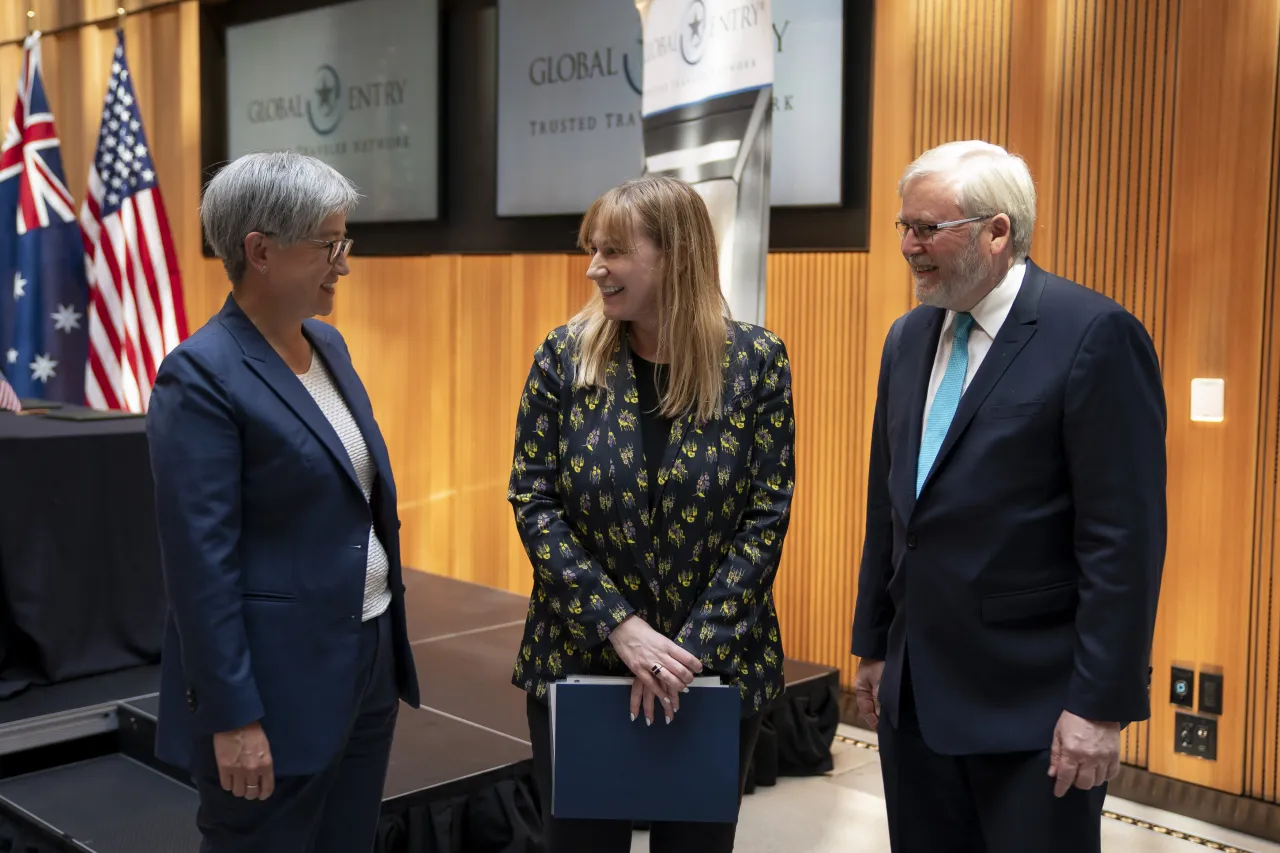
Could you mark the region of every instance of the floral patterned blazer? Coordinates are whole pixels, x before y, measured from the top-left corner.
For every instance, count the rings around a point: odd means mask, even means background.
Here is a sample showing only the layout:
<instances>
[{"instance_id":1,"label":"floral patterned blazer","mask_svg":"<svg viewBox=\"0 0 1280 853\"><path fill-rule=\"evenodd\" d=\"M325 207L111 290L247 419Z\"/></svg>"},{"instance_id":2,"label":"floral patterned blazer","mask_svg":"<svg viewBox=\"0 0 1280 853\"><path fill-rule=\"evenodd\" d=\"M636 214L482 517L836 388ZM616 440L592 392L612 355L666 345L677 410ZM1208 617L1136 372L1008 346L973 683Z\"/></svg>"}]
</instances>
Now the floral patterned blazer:
<instances>
[{"instance_id":1,"label":"floral patterned blazer","mask_svg":"<svg viewBox=\"0 0 1280 853\"><path fill-rule=\"evenodd\" d=\"M655 499L651 506L635 376L626 342L617 347L608 370L609 391L572 388L577 356L575 334L566 326L552 331L537 351L520 403L509 494L518 528L535 573L524 635L514 668L513 683L545 701L548 683L570 674L629 675L607 639L612 628L633 613L701 659L706 674L740 686L744 715L762 709L783 690L783 650L772 588L788 526L795 478L794 423L789 362L783 341L767 330L741 322L727 325L722 413L705 422L692 415L673 418Z\"/></svg>"}]
</instances>

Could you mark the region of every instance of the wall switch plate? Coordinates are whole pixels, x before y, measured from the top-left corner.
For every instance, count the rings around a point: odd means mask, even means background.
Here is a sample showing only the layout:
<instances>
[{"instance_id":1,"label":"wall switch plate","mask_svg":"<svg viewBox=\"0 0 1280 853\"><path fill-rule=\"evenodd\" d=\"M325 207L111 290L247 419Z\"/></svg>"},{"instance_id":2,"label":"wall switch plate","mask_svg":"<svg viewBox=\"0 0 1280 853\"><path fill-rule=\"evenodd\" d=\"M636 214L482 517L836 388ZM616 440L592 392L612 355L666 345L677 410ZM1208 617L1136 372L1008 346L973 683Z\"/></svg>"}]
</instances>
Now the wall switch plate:
<instances>
[{"instance_id":1,"label":"wall switch plate","mask_svg":"<svg viewBox=\"0 0 1280 853\"><path fill-rule=\"evenodd\" d=\"M1190 669L1177 666L1172 666L1171 673L1170 703L1178 707L1194 708L1194 672Z\"/></svg>"},{"instance_id":2,"label":"wall switch plate","mask_svg":"<svg viewBox=\"0 0 1280 853\"><path fill-rule=\"evenodd\" d=\"M1202 671L1199 676L1199 711L1203 714L1221 715L1223 711L1223 677L1221 673L1206 672Z\"/></svg>"},{"instance_id":3,"label":"wall switch plate","mask_svg":"<svg viewBox=\"0 0 1280 853\"><path fill-rule=\"evenodd\" d=\"M1224 421L1224 393L1225 381L1221 378L1193 378L1191 382L1191 405L1190 420L1198 422L1208 422L1219 423Z\"/></svg>"},{"instance_id":4,"label":"wall switch plate","mask_svg":"<svg viewBox=\"0 0 1280 853\"><path fill-rule=\"evenodd\" d=\"M1178 712L1176 715L1174 752L1216 762L1217 740L1217 719L1209 717L1204 717Z\"/></svg>"}]
</instances>

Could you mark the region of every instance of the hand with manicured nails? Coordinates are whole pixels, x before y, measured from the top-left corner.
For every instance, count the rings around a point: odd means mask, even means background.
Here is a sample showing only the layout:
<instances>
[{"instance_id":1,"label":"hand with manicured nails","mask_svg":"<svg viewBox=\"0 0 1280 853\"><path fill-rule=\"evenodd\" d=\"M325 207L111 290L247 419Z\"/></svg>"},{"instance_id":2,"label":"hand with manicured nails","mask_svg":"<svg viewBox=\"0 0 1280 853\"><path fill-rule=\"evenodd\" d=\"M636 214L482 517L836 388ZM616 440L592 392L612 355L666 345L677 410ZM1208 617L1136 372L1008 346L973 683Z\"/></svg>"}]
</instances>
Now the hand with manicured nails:
<instances>
[{"instance_id":1,"label":"hand with manicured nails","mask_svg":"<svg viewBox=\"0 0 1280 853\"><path fill-rule=\"evenodd\" d=\"M653 723L653 699L660 699L668 724L679 706L679 696L702 670L702 663L689 652L650 626L638 616L631 615L612 630L609 639L620 658L635 677L631 696L630 711L633 721L643 708L648 725ZM659 668L655 674L653 668L656 663Z\"/></svg>"}]
</instances>

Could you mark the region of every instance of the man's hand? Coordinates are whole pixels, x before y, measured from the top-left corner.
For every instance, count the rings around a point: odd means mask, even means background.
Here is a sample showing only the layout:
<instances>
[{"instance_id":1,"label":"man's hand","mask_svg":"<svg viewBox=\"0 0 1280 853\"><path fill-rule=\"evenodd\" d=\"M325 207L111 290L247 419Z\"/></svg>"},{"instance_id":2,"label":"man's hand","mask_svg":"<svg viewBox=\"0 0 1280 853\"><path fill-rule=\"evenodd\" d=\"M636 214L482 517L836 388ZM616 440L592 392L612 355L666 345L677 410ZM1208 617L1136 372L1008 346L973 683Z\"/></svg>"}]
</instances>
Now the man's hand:
<instances>
[{"instance_id":1,"label":"man's hand","mask_svg":"<svg viewBox=\"0 0 1280 853\"><path fill-rule=\"evenodd\" d=\"M648 692L661 698L668 721L679 705L679 694L691 684L696 673L701 672L702 664L695 656L651 627L640 617L632 615L614 628L608 638L623 662ZM633 688L631 703L631 714L634 719L640 709L642 690ZM651 724L653 716L651 701L646 716ZM656 664L662 667L655 676L652 668Z\"/></svg>"},{"instance_id":2,"label":"man's hand","mask_svg":"<svg viewBox=\"0 0 1280 853\"><path fill-rule=\"evenodd\" d=\"M878 726L880 709L878 695L885 662L867 659L861 659L855 677L854 690L859 712L873 731L878 730Z\"/></svg>"},{"instance_id":3,"label":"man's hand","mask_svg":"<svg viewBox=\"0 0 1280 853\"><path fill-rule=\"evenodd\" d=\"M1121 724L1114 722L1093 722L1064 710L1055 728L1048 775L1055 779L1054 796L1061 798L1073 786L1082 790L1088 790L1111 780L1119 773L1120 765L1119 757Z\"/></svg>"},{"instance_id":4,"label":"man's hand","mask_svg":"<svg viewBox=\"0 0 1280 853\"><path fill-rule=\"evenodd\" d=\"M217 733L213 737L215 756L223 789L230 792L235 796L250 800L263 800L269 797L274 789L273 765L268 740L260 724L255 722L230 732Z\"/></svg>"}]
</instances>

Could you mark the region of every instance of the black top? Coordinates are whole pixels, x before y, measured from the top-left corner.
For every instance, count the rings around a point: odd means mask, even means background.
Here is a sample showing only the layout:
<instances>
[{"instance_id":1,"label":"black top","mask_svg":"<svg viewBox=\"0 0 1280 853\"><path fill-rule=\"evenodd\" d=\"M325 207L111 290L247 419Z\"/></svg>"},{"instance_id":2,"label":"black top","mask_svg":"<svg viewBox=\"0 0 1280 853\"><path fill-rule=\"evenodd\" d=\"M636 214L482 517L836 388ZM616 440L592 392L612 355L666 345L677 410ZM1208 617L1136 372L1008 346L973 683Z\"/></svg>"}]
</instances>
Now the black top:
<instances>
[{"instance_id":1,"label":"black top","mask_svg":"<svg viewBox=\"0 0 1280 853\"><path fill-rule=\"evenodd\" d=\"M639 400L640 426L651 498L658 493L658 472L661 466L670 435L671 419L660 415L660 395L667 388L668 366L664 364L656 364L641 358L632 351L631 356L635 373Z\"/></svg>"}]
</instances>

